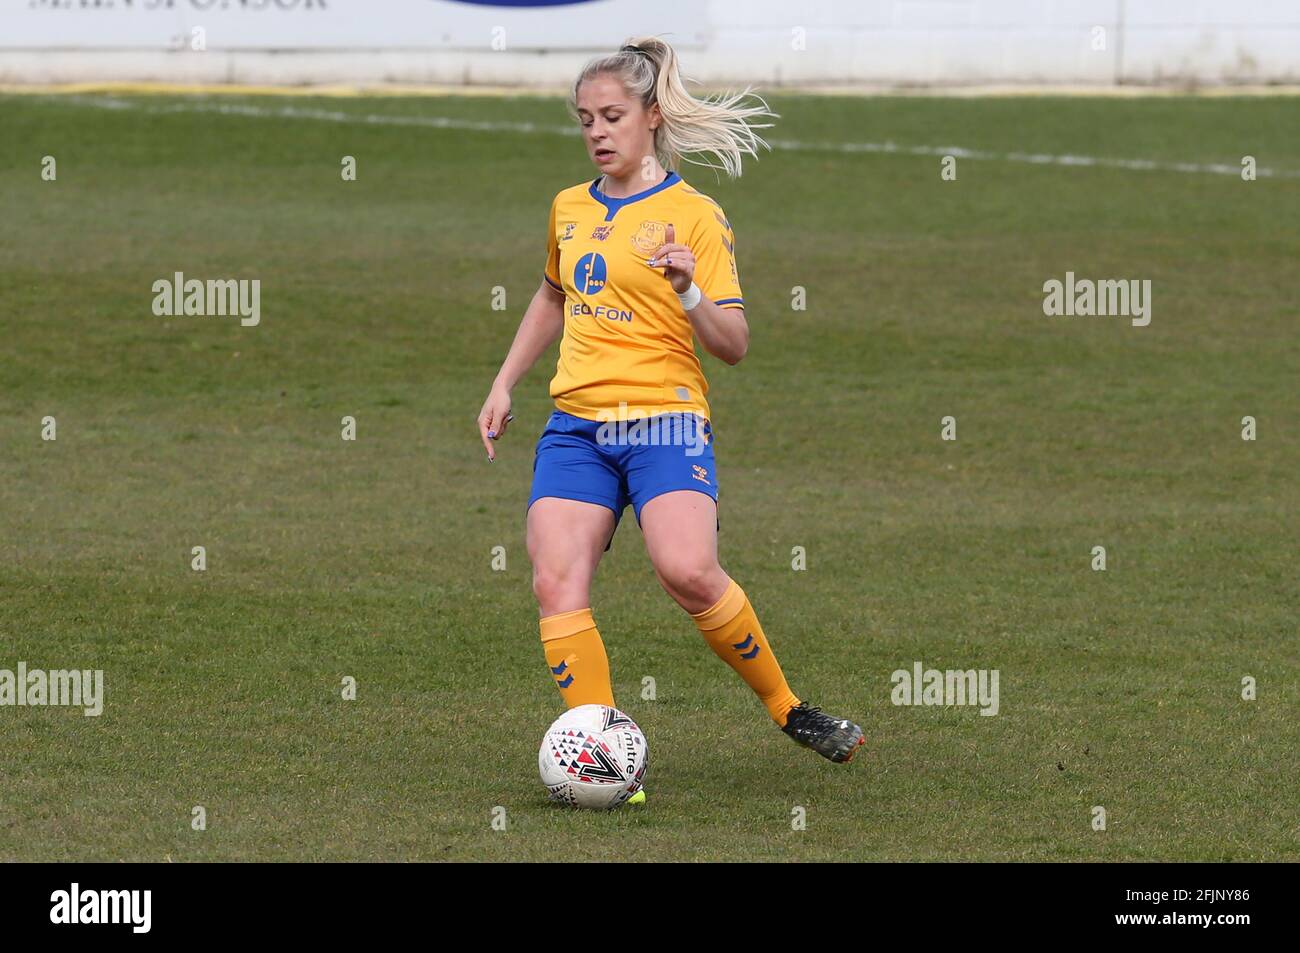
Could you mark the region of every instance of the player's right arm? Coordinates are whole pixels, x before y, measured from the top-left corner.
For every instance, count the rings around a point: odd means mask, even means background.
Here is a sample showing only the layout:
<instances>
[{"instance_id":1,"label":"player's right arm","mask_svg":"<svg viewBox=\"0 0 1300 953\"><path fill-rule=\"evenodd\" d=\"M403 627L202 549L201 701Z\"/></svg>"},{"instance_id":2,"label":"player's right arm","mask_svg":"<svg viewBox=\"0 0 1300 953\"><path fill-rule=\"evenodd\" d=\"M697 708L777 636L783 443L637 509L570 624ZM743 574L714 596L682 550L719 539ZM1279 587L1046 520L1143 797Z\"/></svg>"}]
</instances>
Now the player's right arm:
<instances>
[{"instance_id":1,"label":"player's right arm","mask_svg":"<svg viewBox=\"0 0 1300 953\"><path fill-rule=\"evenodd\" d=\"M512 344L478 417L480 433L490 461L495 459L494 441L505 433L510 415L511 395L514 386L563 332L565 296L544 279L525 312Z\"/></svg>"}]
</instances>

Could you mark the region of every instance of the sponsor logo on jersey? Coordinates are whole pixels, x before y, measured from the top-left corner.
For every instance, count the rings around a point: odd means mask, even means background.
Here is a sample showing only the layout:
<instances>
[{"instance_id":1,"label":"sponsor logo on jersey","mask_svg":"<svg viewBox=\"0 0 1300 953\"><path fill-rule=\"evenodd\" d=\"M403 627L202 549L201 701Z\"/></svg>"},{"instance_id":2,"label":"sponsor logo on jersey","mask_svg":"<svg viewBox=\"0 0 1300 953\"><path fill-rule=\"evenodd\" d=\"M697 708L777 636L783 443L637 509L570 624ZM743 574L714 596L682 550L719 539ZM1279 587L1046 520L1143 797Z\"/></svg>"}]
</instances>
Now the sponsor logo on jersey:
<instances>
[{"instance_id":1,"label":"sponsor logo on jersey","mask_svg":"<svg viewBox=\"0 0 1300 953\"><path fill-rule=\"evenodd\" d=\"M615 227L611 224L609 225L602 225L596 226L591 235L591 239L598 241L604 241L609 237Z\"/></svg>"},{"instance_id":2,"label":"sponsor logo on jersey","mask_svg":"<svg viewBox=\"0 0 1300 953\"><path fill-rule=\"evenodd\" d=\"M574 237L574 233L576 228L576 222L564 223L564 231L559 240L561 242L567 241Z\"/></svg>"},{"instance_id":3,"label":"sponsor logo on jersey","mask_svg":"<svg viewBox=\"0 0 1300 953\"><path fill-rule=\"evenodd\" d=\"M590 306L583 302L569 304L570 315L574 317L588 315L612 321L632 322L634 318L634 311L621 309L598 304L594 309Z\"/></svg>"},{"instance_id":4,"label":"sponsor logo on jersey","mask_svg":"<svg viewBox=\"0 0 1300 953\"><path fill-rule=\"evenodd\" d=\"M605 260L600 254L592 252L580 257L575 267L573 279L575 287L580 294L597 294L605 288L607 281L607 268Z\"/></svg>"}]
</instances>

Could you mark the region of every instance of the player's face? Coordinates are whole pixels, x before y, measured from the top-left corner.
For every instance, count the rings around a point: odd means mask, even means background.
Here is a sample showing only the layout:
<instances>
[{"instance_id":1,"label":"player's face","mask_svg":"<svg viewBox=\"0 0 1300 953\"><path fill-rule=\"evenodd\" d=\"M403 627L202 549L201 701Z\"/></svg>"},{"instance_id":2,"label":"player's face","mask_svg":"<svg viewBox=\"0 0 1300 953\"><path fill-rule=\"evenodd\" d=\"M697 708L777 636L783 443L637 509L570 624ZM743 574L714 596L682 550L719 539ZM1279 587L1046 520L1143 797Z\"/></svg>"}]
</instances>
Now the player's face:
<instances>
[{"instance_id":1,"label":"player's face","mask_svg":"<svg viewBox=\"0 0 1300 953\"><path fill-rule=\"evenodd\" d=\"M653 154L653 127L659 120L657 104L648 113L635 98L629 96L616 77L599 75L583 83L579 88L576 105L589 157L600 171L614 179L624 179L636 173L641 166L643 157Z\"/></svg>"}]
</instances>

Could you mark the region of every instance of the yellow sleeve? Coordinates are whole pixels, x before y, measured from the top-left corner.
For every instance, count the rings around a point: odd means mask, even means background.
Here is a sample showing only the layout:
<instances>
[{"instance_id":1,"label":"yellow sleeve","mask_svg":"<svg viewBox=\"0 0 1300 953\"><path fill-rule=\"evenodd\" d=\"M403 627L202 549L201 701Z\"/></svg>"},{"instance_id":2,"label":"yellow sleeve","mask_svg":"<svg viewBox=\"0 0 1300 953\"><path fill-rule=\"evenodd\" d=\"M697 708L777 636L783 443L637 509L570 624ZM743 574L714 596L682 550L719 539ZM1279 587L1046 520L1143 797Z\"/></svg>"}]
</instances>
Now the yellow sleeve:
<instances>
[{"instance_id":1,"label":"yellow sleeve","mask_svg":"<svg viewBox=\"0 0 1300 953\"><path fill-rule=\"evenodd\" d=\"M556 233L556 205L558 201L558 195L551 204L547 237L547 260L544 270L544 276L547 282L558 291L563 292L559 269L560 257Z\"/></svg>"},{"instance_id":2,"label":"yellow sleeve","mask_svg":"<svg viewBox=\"0 0 1300 953\"><path fill-rule=\"evenodd\" d=\"M696 258L695 281L705 296L723 308L744 308L744 301L736 267L734 248L735 239L733 230L721 208L710 201L697 229L698 234L690 246Z\"/></svg>"}]
</instances>

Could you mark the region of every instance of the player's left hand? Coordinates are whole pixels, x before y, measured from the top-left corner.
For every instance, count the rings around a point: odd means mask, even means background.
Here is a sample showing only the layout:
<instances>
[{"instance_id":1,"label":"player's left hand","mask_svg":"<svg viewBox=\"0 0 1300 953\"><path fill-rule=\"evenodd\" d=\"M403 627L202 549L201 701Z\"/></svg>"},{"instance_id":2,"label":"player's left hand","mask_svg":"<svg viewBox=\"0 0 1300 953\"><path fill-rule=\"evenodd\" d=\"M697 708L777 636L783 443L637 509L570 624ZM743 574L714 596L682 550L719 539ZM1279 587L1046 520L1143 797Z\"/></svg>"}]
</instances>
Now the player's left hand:
<instances>
[{"instance_id":1,"label":"player's left hand","mask_svg":"<svg viewBox=\"0 0 1300 953\"><path fill-rule=\"evenodd\" d=\"M690 287L693 281L696 260L690 249L686 246L675 242L675 230L673 224L669 223L666 228L665 243L661 245L647 263L649 266L663 268L663 274L677 294L684 294Z\"/></svg>"}]
</instances>

